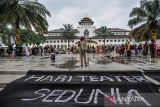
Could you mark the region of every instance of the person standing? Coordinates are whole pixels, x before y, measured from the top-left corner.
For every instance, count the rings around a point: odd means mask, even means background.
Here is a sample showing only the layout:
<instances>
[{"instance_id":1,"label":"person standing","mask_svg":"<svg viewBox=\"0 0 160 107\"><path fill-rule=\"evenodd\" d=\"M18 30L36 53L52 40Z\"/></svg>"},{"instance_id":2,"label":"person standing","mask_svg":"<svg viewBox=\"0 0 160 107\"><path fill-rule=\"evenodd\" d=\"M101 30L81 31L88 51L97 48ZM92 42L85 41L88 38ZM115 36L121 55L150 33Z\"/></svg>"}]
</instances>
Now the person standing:
<instances>
[{"instance_id":1,"label":"person standing","mask_svg":"<svg viewBox=\"0 0 160 107\"><path fill-rule=\"evenodd\" d=\"M28 47L28 46L27 44L25 48L26 56L29 56L30 55Z\"/></svg>"},{"instance_id":2,"label":"person standing","mask_svg":"<svg viewBox=\"0 0 160 107\"><path fill-rule=\"evenodd\" d=\"M56 55L55 57L56 52L53 46L51 45L50 44L50 49L51 61L53 61L54 63L55 59Z\"/></svg>"},{"instance_id":3,"label":"person standing","mask_svg":"<svg viewBox=\"0 0 160 107\"><path fill-rule=\"evenodd\" d=\"M11 57L13 50L13 45L8 45L7 52L9 56L10 57Z\"/></svg>"},{"instance_id":4,"label":"person standing","mask_svg":"<svg viewBox=\"0 0 160 107\"><path fill-rule=\"evenodd\" d=\"M44 50L44 49L41 45L40 47L40 54L42 57Z\"/></svg>"},{"instance_id":5,"label":"person standing","mask_svg":"<svg viewBox=\"0 0 160 107\"><path fill-rule=\"evenodd\" d=\"M135 52L135 56L139 55L138 54L138 45L136 43L134 47Z\"/></svg>"},{"instance_id":6,"label":"person standing","mask_svg":"<svg viewBox=\"0 0 160 107\"><path fill-rule=\"evenodd\" d=\"M87 65L86 57L87 49L87 44L84 37L82 36L80 39L79 47L80 49L80 57L81 63L81 67L83 67L83 60L86 67Z\"/></svg>"},{"instance_id":7,"label":"person standing","mask_svg":"<svg viewBox=\"0 0 160 107\"><path fill-rule=\"evenodd\" d=\"M155 58L155 45L154 40L151 40L150 48L150 52L151 58Z\"/></svg>"},{"instance_id":8,"label":"person standing","mask_svg":"<svg viewBox=\"0 0 160 107\"><path fill-rule=\"evenodd\" d=\"M128 42L127 47L127 56L128 58L131 57L131 46L130 42Z\"/></svg>"},{"instance_id":9,"label":"person standing","mask_svg":"<svg viewBox=\"0 0 160 107\"><path fill-rule=\"evenodd\" d=\"M159 58L160 56L160 43L157 47L158 51L157 49L158 53L159 54L157 54Z\"/></svg>"},{"instance_id":10,"label":"person standing","mask_svg":"<svg viewBox=\"0 0 160 107\"><path fill-rule=\"evenodd\" d=\"M147 42L146 41L143 47L143 56L147 56L148 54L149 47Z\"/></svg>"},{"instance_id":11,"label":"person standing","mask_svg":"<svg viewBox=\"0 0 160 107\"><path fill-rule=\"evenodd\" d=\"M97 46L97 54L100 54L101 53L101 49L100 46Z\"/></svg>"},{"instance_id":12,"label":"person standing","mask_svg":"<svg viewBox=\"0 0 160 107\"><path fill-rule=\"evenodd\" d=\"M138 47L138 51L140 52L137 53L142 54L142 44L140 43Z\"/></svg>"}]
</instances>

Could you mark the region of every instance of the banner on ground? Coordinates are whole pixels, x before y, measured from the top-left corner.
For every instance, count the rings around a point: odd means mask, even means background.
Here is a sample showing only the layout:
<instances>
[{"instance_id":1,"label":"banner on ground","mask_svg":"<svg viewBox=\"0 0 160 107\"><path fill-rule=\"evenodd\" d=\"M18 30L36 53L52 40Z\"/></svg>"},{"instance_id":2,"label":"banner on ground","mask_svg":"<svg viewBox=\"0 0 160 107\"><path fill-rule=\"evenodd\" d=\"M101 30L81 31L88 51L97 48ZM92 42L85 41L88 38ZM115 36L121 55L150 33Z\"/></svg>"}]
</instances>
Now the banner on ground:
<instances>
[{"instance_id":1,"label":"banner on ground","mask_svg":"<svg viewBox=\"0 0 160 107\"><path fill-rule=\"evenodd\" d=\"M124 72L116 72L106 71L108 72L100 71L89 72L87 71L78 71L80 72L74 71L70 72L66 71L28 71L27 75L9 84L4 90L0 92L0 106L3 107L129 107L147 107L147 106L151 107L160 106L160 94L157 86L148 80L143 76L141 72L136 71Z\"/></svg>"}]
</instances>

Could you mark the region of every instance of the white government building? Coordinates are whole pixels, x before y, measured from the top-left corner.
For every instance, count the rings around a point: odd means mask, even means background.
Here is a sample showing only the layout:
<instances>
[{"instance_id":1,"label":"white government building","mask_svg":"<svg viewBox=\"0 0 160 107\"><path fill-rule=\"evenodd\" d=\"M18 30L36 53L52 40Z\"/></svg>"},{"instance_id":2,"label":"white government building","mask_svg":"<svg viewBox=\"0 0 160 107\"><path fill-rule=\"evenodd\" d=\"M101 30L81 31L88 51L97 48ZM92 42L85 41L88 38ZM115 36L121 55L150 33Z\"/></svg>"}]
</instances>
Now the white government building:
<instances>
[{"instance_id":1,"label":"white government building","mask_svg":"<svg viewBox=\"0 0 160 107\"><path fill-rule=\"evenodd\" d=\"M84 32L85 32L89 33L88 38L87 36L89 42L92 47L92 45L96 46L98 45L102 45L104 44L103 40L104 41L103 37L99 36L101 35L96 35L95 31L98 29L94 26L94 21L88 17L85 17L79 22L79 26L77 27L78 28L73 30L78 30L78 34L77 32L76 35L75 39L71 40L70 42L70 46L76 45L80 39L81 36L84 36ZM125 29L115 28L109 28L109 30L115 35L110 35L106 37L106 39L105 44L107 45L111 45L124 44L129 41L130 41L129 37L129 33L130 31ZM56 48L68 48L67 45L68 44L67 40L63 39L62 35L63 29L57 29L49 31L47 35L44 36L46 36L46 40L44 44L45 45L51 45L55 47Z\"/></svg>"},{"instance_id":2,"label":"white government building","mask_svg":"<svg viewBox=\"0 0 160 107\"><path fill-rule=\"evenodd\" d=\"M73 29L78 31L75 36L75 39L71 40L69 44L71 45L69 46L77 45L78 41L80 41L80 37L83 36L84 36L84 32L85 32L89 33L88 37L89 45L95 45L93 46L102 45L104 44L103 40L104 41L103 37L96 35L95 31L99 28L95 28L94 21L88 17L84 17L79 23L79 26L75 29ZM109 28L109 30L115 35L110 35L106 37L105 45L111 45L124 44L129 41L130 41L129 37L129 33L130 31L125 29L115 28ZM63 48L68 48L68 44L67 40L63 39L62 35L63 31L62 27L61 29L57 29L49 31L47 35L44 36L46 36L46 40L44 44L43 42L43 45L51 45L55 47L56 48L60 48L65 49ZM0 45L2 45L2 41L0 36ZM13 43L14 43L13 39L12 42Z\"/></svg>"}]
</instances>

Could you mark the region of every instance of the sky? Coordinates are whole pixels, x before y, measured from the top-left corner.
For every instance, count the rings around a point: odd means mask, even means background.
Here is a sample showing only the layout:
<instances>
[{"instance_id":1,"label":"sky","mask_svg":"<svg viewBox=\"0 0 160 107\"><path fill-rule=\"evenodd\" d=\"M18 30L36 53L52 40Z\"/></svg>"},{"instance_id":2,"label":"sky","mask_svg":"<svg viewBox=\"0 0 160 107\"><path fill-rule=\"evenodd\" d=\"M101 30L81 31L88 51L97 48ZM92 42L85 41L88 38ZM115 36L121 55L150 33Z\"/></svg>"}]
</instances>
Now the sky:
<instances>
[{"instance_id":1,"label":"sky","mask_svg":"<svg viewBox=\"0 0 160 107\"><path fill-rule=\"evenodd\" d=\"M79 24L78 23L81 19L87 15L89 17L94 21L94 24L97 28L102 26L106 26L109 28L115 28L130 29L127 24L129 19L129 14L134 7L139 7L139 1L141 0L37 0L41 3L50 11L51 15L52 16L47 18L49 25L49 30L51 30L58 29L63 27L63 24L72 24L76 29Z\"/></svg>"}]
</instances>

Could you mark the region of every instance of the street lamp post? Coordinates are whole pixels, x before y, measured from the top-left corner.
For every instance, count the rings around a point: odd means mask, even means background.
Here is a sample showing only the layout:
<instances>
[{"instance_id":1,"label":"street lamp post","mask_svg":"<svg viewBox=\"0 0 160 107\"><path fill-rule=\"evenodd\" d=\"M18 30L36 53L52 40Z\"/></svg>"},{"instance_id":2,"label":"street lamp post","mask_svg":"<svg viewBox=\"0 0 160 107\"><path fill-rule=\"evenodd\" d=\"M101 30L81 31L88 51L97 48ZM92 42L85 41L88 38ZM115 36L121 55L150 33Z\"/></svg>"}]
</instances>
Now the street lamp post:
<instances>
[{"instance_id":1,"label":"street lamp post","mask_svg":"<svg viewBox=\"0 0 160 107\"><path fill-rule=\"evenodd\" d=\"M12 44L11 43L11 35L12 25L8 24L10 25L7 25L8 30L9 28L8 40L8 45Z\"/></svg>"}]
</instances>

